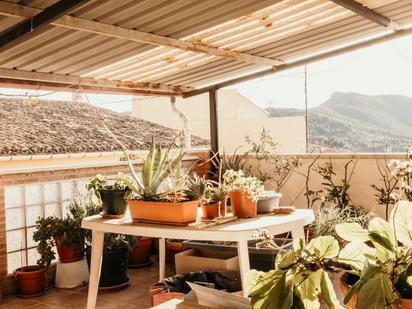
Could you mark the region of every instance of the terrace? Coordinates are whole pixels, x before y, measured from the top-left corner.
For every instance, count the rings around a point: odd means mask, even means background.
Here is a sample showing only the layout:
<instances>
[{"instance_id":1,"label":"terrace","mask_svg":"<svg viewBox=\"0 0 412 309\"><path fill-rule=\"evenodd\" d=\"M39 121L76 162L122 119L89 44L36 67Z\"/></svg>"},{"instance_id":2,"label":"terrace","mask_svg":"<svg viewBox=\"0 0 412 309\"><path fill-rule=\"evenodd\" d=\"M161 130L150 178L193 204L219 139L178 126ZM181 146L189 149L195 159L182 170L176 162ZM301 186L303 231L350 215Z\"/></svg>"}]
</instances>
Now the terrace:
<instances>
[{"instance_id":1,"label":"terrace","mask_svg":"<svg viewBox=\"0 0 412 309\"><path fill-rule=\"evenodd\" d=\"M0 271L3 308L147 308L163 303L163 308L192 308L193 304L175 302L184 295L153 287L160 279L197 271L218 271L229 279L221 289L243 295L218 294L220 298L235 301L228 307L281 308L296 305L306 308L338 308L348 291L340 287L340 275L349 269L354 273L371 271L358 286L346 308L386 307L410 308L410 283L401 287L399 282L409 282L411 234L410 199L411 161L387 167L389 160L405 160L404 153L352 154L310 150L307 117L293 117L275 123L261 111L225 88L407 36L412 34L412 2L408 0L240 0L172 1L90 0L0 1L0 87L32 90L32 95L0 95ZM133 116L122 114L94 106L92 94L107 94L133 97ZM282 260L282 266L276 265L272 253L269 264L260 265L253 250L282 254L293 251L294 261ZM174 239L218 241L224 247L192 247ZM45 96L67 91L80 97L69 102L41 100ZM21 276L39 273L40 285L24 290ZM252 131L253 138L245 143L249 151L235 153L236 144ZM295 207L276 207L276 194L260 192L265 188L282 193L281 204ZM258 228L262 228L257 247L249 242L256 234ZM110 253L123 252L123 260L110 260ZM263 273L256 274L253 269L264 271L275 269L278 277ZM223 215L226 198L230 197L231 211ZM68 249L74 255L64 261L61 250ZM269 136L262 128L269 126L279 135ZM236 100L243 104L243 115L236 110ZM122 198L108 204L118 190ZM370 270L372 264L381 265L377 272ZM267 200L271 203L267 212L262 208ZM263 288L261 282L265 279L272 284ZM276 141L286 147L286 151L279 150ZM236 173L241 169L250 179ZM29 271L29 265L35 265L37 271ZM287 272L296 274L291 282ZM154 216L148 210L160 209ZM303 250L304 241L312 244Z\"/></svg>"}]
</instances>

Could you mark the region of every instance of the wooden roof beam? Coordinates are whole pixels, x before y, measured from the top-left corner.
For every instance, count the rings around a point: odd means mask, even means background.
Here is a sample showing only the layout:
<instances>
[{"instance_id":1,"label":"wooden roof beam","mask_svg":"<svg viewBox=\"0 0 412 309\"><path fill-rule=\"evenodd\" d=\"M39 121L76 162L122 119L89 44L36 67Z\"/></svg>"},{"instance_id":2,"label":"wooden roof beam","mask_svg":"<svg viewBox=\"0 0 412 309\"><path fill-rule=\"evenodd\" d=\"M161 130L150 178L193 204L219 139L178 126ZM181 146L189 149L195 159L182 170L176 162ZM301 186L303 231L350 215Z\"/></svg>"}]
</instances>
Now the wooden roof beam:
<instances>
[{"instance_id":1,"label":"wooden roof beam","mask_svg":"<svg viewBox=\"0 0 412 309\"><path fill-rule=\"evenodd\" d=\"M387 28L397 31L402 29L401 25L393 21L387 17L373 10L368 8L362 4L356 1L352 0L329 0L336 4L345 8L357 14L378 24Z\"/></svg>"},{"instance_id":2,"label":"wooden roof beam","mask_svg":"<svg viewBox=\"0 0 412 309\"><path fill-rule=\"evenodd\" d=\"M99 92L123 93L132 94L137 94L146 93L152 95L176 95L180 96L182 92L194 89L190 87L184 87L145 82L121 81L83 77L59 74L48 73L28 71L10 69L0 68L0 79L3 79L3 83L13 84L12 82L16 84L20 83L26 85L32 84L33 85L52 87L58 88L63 91L73 91L77 89L94 89Z\"/></svg>"},{"instance_id":3,"label":"wooden roof beam","mask_svg":"<svg viewBox=\"0 0 412 309\"><path fill-rule=\"evenodd\" d=\"M34 35L38 34L41 30L52 22L59 18L65 14L72 11L90 0L61 0L50 6L45 9L41 12L32 16L28 19L23 21L7 30L0 35L0 51L4 50L21 42Z\"/></svg>"},{"instance_id":4,"label":"wooden roof beam","mask_svg":"<svg viewBox=\"0 0 412 309\"><path fill-rule=\"evenodd\" d=\"M265 66L274 66L283 64L283 61L268 58L211 46L205 44L199 43L167 37L112 25L93 21L81 18L65 15L51 23L52 25L76 30L103 35L125 40L179 49L185 51L197 52L224 58ZM28 18L31 12L33 15L38 13L39 9L32 9L22 5L9 3L4 1L0 1L0 15Z\"/></svg>"}]
</instances>

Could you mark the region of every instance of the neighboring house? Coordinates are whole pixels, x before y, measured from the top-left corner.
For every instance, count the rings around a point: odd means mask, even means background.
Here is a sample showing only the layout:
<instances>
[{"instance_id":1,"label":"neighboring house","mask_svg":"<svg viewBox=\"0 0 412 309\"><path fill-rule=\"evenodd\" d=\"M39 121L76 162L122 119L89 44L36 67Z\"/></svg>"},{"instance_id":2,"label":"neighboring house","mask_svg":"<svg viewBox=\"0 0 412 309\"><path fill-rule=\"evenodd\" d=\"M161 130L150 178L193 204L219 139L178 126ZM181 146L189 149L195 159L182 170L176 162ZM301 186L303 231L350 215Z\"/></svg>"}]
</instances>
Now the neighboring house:
<instances>
[{"instance_id":1,"label":"neighboring house","mask_svg":"<svg viewBox=\"0 0 412 309\"><path fill-rule=\"evenodd\" d=\"M219 141L220 148L229 153L234 151L238 146L244 144L244 139L247 134L254 139L259 135L263 128L267 129L271 135L281 146L282 152L295 153L301 153L305 152L306 145L305 120L303 116L292 117L272 118L262 109L236 91L231 89L226 89L218 91L218 119ZM165 126L181 130L183 129L183 122L172 108L169 97L158 97L144 100L139 99L132 102L132 115L138 118L153 122ZM209 110L209 102L208 93L197 96L184 99L177 98L177 106L189 119L192 134L208 139L210 138Z\"/></svg>"},{"instance_id":2,"label":"neighboring house","mask_svg":"<svg viewBox=\"0 0 412 309\"><path fill-rule=\"evenodd\" d=\"M72 198L77 195L86 193L85 184L89 179L98 173L113 176L120 172L128 173L127 163L119 160L122 155L121 148L112 136L104 127L103 122L123 144L134 153L142 155L152 137L162 146L167 145L177 131L157 124L105 109L92 106L82 102L40 101L0 99L0 226L4 227L0 231L0 275L11 272L23 264L33 264L37 261L36 243L31 239L37 217L53 215L60 216L64 215ZM192 149L185 158L185 163L191 164L198 159L205 159L209 157L209 140L192 136L192 145L197 149ZM135 164L142 163L136 159Z\"/></svg>"}]
</instances>

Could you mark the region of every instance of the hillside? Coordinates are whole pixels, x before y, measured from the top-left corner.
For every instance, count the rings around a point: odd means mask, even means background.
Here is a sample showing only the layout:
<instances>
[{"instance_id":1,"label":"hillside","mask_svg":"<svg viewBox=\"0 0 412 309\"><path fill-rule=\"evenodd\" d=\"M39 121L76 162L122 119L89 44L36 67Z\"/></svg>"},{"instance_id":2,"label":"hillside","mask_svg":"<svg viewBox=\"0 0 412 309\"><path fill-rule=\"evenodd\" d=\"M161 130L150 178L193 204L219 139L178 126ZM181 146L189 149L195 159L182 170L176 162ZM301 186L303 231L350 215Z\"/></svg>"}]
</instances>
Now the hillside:
<instances>
[{"instance_id":1,"label":"hillside","mask_svg":"<svg viewBox=\"0 0 412 309\"><path fill-rule=\"evenodd\" d=\"M412 98L396 95L371 96L355 93L334 93L328 100L319 106L308 110L309 136L311 142L322 144L331 147L335 147L357 152L371 152L384 151L403 152L405 148L412 140ZM304 110L283 108L268 108L267 110L272 117L279 117L304 115Z\"/></svg>"}]
</instances>

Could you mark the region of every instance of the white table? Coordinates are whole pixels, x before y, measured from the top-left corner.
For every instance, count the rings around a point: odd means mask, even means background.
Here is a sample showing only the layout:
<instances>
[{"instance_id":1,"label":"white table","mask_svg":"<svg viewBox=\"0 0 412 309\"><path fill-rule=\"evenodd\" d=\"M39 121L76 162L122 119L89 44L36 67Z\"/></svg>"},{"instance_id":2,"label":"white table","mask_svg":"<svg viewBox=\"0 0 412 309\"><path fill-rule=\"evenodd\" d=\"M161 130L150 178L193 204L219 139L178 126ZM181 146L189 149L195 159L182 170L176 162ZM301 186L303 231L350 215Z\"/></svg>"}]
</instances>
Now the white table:
<instances>
[{"instance_id":1,"label":"white table","mask_svg":"<svg viewBox=\"0 0 412 309\"><path fill-rule=\"evenodd\" d=\"M237 242L237 246L241 279L243 290L245 287L245 277L250 268L249 262L248 243L256 229L260 228L268 230L272 234L279 234L290 231L293 238L304 238L304 231L303 227L313 222L314 216L312 211L300 209L291 214L283 215L265 215L250 219L238 220L223 224L210 227L206 229L198 230L188 227L179 227L155 224L133 223L130 218L118 219L107 219L103 218L99 215L85 218L82 223L83 228L92 230L92 238L91 261L88 296L87 309L91 309L95 308L97 296L105 232L159 238L159 276L162 280L165 275L165 238L178 239L222 241L233 241Z\"/></svg>"}]
</instances>

